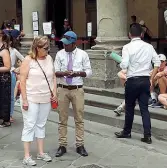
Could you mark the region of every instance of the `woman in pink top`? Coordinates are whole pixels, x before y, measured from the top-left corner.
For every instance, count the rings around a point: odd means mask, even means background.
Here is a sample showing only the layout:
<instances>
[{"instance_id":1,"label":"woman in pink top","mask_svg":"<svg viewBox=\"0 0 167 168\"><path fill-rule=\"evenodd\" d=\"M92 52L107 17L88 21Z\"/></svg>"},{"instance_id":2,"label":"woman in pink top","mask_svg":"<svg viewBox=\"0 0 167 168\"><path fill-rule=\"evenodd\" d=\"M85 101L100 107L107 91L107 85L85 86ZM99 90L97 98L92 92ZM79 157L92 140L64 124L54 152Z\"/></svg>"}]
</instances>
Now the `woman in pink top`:
<instances>
[{"instance_id":1,"label":"woman in pink top","mask_svg":"<svg viewBox=\"0 0 167 168\"><path fill-rule=\"evenodd\" d=\"M48 55L49 46L49 42L48 37L42 36L40 37L36 37L33 42L31 49L28 55L23 62L20 69L20 75L21 97L21 105L22 109L24 126L22 134L22 140L24 143L24 150L25 154L23 164L30 166L36 165L36 162L31 158L30 153L30 143L33 141L34 137L37 138L38 154L36 159L42 160L48 162L52 160L50 156L46 153L44 153L43 148L43 141L45 137L45 126L49 113L51 109L51 99L54 101L57 101L56 92L56 79L54 70L53 61L50 55ZM48 81L51 88L53 92L54 96L51 98L51 95L48 84L42 71L42 68L46 76Z\"/></svg>"}]
</instances>

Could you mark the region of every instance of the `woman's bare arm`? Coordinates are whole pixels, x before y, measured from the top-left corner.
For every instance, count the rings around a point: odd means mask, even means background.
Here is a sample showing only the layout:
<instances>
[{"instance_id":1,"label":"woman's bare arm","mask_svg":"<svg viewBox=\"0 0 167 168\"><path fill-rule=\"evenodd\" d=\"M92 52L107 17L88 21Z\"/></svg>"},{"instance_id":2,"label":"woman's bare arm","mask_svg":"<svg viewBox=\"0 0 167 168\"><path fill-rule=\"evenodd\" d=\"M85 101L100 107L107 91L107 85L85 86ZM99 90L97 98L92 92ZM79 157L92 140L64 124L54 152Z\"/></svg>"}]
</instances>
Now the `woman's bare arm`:
<instances>
[{"instance_id":1,"label":"woman's bare arm","mask_svg":"<svg viewBox=\"0 0 167 168\"><path fill-rule=\"evenodd\" d=\"M23 101L27 101L26 85L26 82L30 68L30 66L29 66L31 58L28 56L23 60L21 67L20 68L20 83L21 93Z\"/></svg>"},{"instance_id":2,"label":"woman's bare arm","mask_svg":"<svg viewBox=\"0 0 167 168\"><path fill-rule=\"evenodd\" d=\"M1 50L1 56L3 60L4 66L2 67L0 67L0 72L9 72L11 68L11 59L9 53L10 52L6 49L5 48L2 52Z\"/></svg>"}]
</instances>

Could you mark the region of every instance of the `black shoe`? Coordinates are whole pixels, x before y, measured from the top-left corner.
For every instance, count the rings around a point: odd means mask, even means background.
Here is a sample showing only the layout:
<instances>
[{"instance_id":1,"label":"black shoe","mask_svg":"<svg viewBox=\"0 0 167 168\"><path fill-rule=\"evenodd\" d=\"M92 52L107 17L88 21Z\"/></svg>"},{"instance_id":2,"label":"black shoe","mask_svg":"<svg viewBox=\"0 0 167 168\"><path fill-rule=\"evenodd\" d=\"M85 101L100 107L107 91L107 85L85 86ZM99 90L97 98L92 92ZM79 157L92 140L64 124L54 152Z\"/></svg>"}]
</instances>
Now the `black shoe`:
<instances>
[{"instance_id":1,"label":"black shoe","mask_svg":"<svg viewBox=\"0 0 167 168\"><path fill-rule=\"evenodd\" d=\"M82 156L86 157L87 155L88 157L88 154L85 148L83 147L85 146L81 146L76 148L76 152Z\"/></svg>"},{"instance_id":2,"label":"black shoe","mask_svg":"<svg viewBox=\"0 0 167 168\"><path fill-rule=\"evenodd\" d=\"M164 106L159 102L157 102L151 105L153 106L150 107L155 108L162 108Z\"/></svg>"},{"instance_id":3,"label":"black shoe","mask_svg":"<svg viewBox=\"0 0 167 168\"><path fill-rule=\"evenodd\" d=\"M131 138L131 134L125 134L124 131L120 131L122 132L115 132L116 138Z\"/></svg>"},{"instance_id":4,"label":"black shoe","mask_svg":"<svg viewBox=\"0 0 167 168\"><path fill-rule=\"evenodd\" d=\"M141 138L141 141L148 144L152 144L152 140L151 137L143 137L145 138Z\"/></svg>"},{"instance_id":5,"label":"black shoe","mask_svg":"<svg viewBox=\"0 0 167 168\"><path fill-rule=\"evenodd\" d=\"M62 146L61 145L58 149L56 154L55 157L59 157L63 156L66 152L66 147Z\"/></svg>"}]
</instances>

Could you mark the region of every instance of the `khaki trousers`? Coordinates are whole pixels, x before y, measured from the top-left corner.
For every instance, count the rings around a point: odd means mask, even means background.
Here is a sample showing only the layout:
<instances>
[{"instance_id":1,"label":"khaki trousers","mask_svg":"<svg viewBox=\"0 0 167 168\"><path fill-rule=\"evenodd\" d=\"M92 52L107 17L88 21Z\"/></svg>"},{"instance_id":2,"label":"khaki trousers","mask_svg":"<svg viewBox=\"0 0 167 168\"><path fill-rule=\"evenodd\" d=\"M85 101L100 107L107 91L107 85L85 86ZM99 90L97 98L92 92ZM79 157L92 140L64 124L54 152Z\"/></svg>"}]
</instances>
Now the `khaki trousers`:
<instances>
[{"instance_id":1,"label":"khaki trousers","mask_svg":"<svg viewBox=\"0 0 167 168\"><path fill-rule=\"evenodd\" d=\"M76 142L76 146L78 147L83 145L84 143L84 92L83 88L73 89L75 90L70 90L63 88L59 87L58 90L58 101L59 105L58 109L59 113L59 129L58 127L59 135L59 145L62 146L67 146L67 130L68 114L70 102L72 104L74 115L75 126Z\"/></svg>"}]
</instances>

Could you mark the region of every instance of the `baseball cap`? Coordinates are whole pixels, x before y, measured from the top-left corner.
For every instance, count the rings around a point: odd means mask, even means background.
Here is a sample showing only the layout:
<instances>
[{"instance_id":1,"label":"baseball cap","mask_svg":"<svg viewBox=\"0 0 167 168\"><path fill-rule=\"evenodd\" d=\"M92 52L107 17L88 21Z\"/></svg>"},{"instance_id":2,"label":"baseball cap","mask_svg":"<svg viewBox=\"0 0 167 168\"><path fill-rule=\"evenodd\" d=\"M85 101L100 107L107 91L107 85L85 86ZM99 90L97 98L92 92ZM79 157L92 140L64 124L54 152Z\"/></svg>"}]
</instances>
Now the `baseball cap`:
<instances>
[{"instance_id":1,"label":"baseball cap","mask_svg":"<svg viewBox=\"0 0 167 168\"><path fill-rule=\"evenodd\" d=\"M146 25L145 24L144 20L142 20L138 23L142 26Z\"/></svg>"},{"instance_id":2,"label":"baseball cap","mask_svg":"<svg viewBox=\"0 0 167 168\"><path fill-rule=\"evenodd\" d=\"M160 61L166 61L166 56L163 54L159 54Z\"/></svg>"},{"instance_id":3,"label":"baseball cap","mask_svg":"<svg viewBox=\"0 0 167 168\"><path fill-rule=\"evenodd\" d=\"M68 19L66 18L65 17L64 22L68 22Z\"/></svg>"},{"instance_id":4,"label":"baseball cap","mask_svg":"<svg viewBox=\"0 0 167 168\"><path fill-rule=\"evenodd\" d=\"M60 41L64 42L63 43L63 44L68 45L76 42L77 40L77 35L72 31L67 31L64 35L62 39Z\"/></svg>"}]
</instances>

